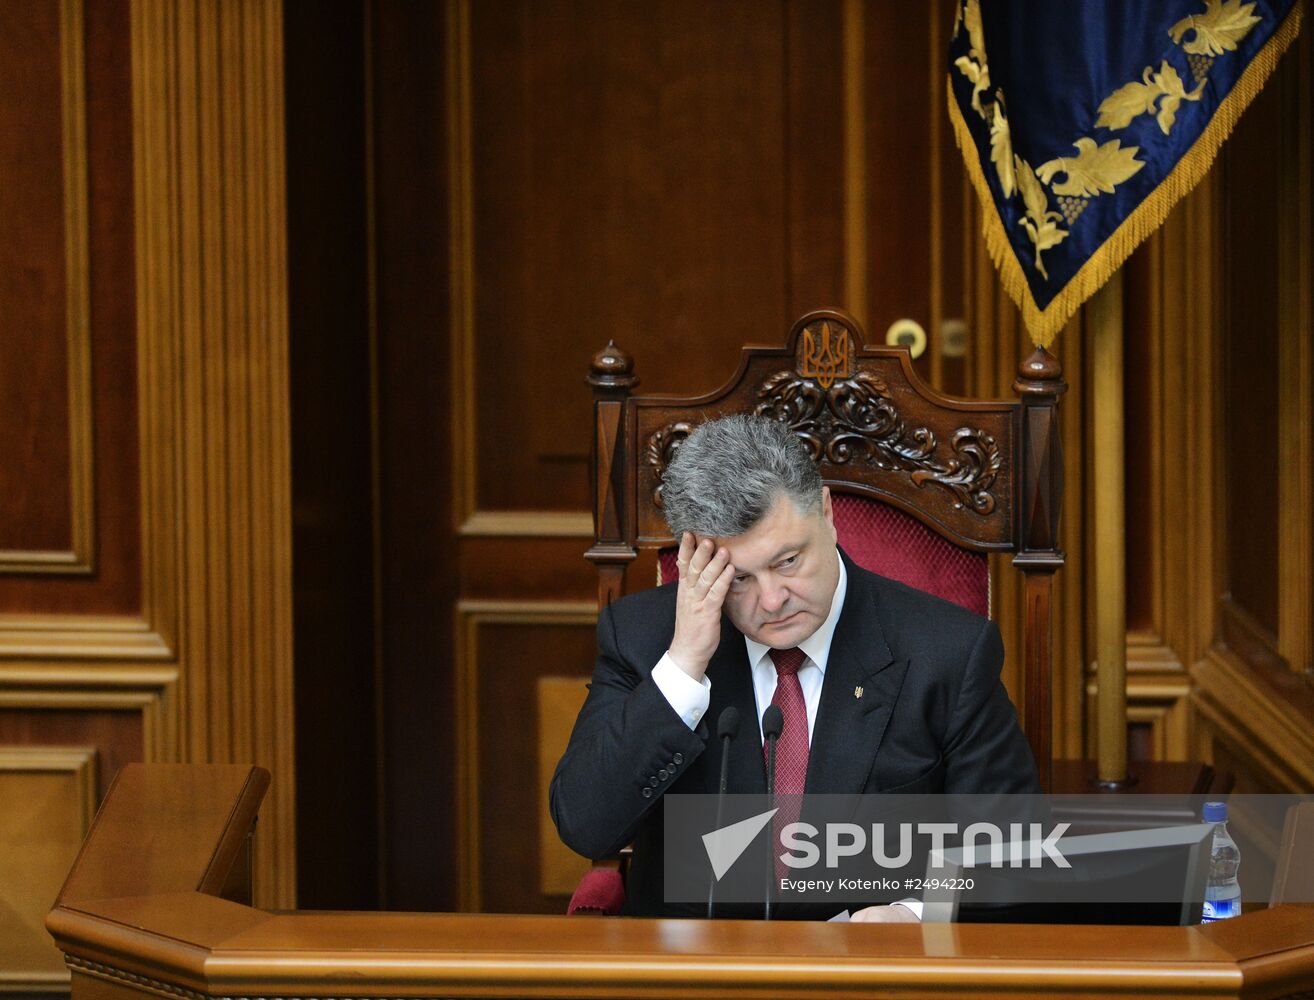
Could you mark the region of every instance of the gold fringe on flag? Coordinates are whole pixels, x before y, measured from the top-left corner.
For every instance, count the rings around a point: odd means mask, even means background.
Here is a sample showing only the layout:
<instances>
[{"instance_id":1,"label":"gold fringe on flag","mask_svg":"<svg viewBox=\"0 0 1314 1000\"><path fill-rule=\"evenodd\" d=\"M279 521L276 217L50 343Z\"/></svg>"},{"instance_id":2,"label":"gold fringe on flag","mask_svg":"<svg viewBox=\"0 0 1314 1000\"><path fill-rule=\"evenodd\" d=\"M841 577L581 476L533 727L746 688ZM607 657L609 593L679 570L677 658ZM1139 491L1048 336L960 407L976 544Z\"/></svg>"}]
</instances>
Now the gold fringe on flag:
<instances>
[{"instance_id":1,"label":"gold fringe on flag","mask_svg":"<svg viewBox=\"0 0 1314 1000\"><path fill-rule=\"evenodd\" d=\"M1101 245L1043 310L1037 305L1009 239L980 163L977 147L955 98L951 77L946 86L950 121L970 179L983 206L983 233L989 255L999 271L1004 288L1018 306L1029 334L1036 345L1047 348L1075 312L1097 291L1147 237L1160 227L1173 207L1202 179L1247 106L1262 88L1287 48L1299 33L1303 12L1303 0L1297 0L1277 30L1256 54L1193 145L1171 171Z\"/></svg>"}]
</instances>

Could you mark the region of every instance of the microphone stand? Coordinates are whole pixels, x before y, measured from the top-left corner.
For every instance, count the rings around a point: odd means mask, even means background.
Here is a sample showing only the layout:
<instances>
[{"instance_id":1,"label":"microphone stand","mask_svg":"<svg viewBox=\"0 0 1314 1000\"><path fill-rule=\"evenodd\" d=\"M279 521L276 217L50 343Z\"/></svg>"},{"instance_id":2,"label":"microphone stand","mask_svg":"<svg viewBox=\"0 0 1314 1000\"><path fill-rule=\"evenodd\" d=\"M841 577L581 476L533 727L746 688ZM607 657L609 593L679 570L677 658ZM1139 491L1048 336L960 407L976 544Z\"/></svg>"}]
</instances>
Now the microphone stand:
<instances>
[{"instance_id":1,"label":"microphone stand","mask_svg":"<svg viewBox=\"0 0 1314 1000\"><path fill-rule=\"evenodd\" d=\"M768 800L767 804L768 810L774 810L776 741L783 728L783 713L778 705L772 704L766 710L763 715L762 727L767 747L766 783ZM772 832L774 828L774 816L768 827L767 878L764 905L764 920L771 920L774 871L774 851L772 847Z\"/></svg>"},{"instance_id":2,"label":"microphone stand","mask_svg":"<svg viewBox=\"0 0 1314 1000\"><path fill-rule=\"evenodd\" d=\"M717 800L715 829L719 830L722 824L724 799L727 791L731 741L737 733L739 726L739 713L736 707L730 706L722 711L718 719L718 736L722 743L722 750L718 796ZM716 878L714 871L709 882L707 910L707 919L713 919Z\"/></svg>"}]
</instances>

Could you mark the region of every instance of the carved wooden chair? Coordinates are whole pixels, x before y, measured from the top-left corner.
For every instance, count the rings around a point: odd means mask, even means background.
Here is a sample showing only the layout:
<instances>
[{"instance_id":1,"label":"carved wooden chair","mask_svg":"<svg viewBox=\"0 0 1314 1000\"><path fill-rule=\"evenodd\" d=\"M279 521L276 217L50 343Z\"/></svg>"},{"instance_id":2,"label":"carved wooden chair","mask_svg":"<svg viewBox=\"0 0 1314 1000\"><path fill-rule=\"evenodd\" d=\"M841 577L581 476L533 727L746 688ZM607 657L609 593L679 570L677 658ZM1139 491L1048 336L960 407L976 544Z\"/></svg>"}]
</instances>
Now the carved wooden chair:
<instances>
[{"instance_id":1,"label":"carved wooden chair","mask_svg":"<svg viewBox=\"0 0 1314 1000\"><path fill-rule=\"evenodd\" d=\"M1023 725L1046 789L1050 781L1051 750L1050 697L1052 576L1064 561L1056 542L1063 483L1056 400L1066 388L1057 359L1042 349L1022 363L1015 385L1018 399L986 401L952 399L934 392L916 376L905 347L867 346L857 321L839 310L819 310L797 320L781 348L745 347L738 370L721 389L693 398L633 395L638 382L631 358L613 342L594 357L589 381L594 393L594 543L585 556L599 569L599 607L630 590L654 585L654 574L633 572L654 554L661 581L675 579L674 543L661 512L661 477L680 444L700 422L744 411L769 416L788 424L808 447L832 493L840 543L858 565L961 604L985 616L990 612L987 553L1009 552L1026 577ZM589 902L613 897L620 877L595 871L582 882L571 909L601 910Z\"/></svg>"}]
</instances>

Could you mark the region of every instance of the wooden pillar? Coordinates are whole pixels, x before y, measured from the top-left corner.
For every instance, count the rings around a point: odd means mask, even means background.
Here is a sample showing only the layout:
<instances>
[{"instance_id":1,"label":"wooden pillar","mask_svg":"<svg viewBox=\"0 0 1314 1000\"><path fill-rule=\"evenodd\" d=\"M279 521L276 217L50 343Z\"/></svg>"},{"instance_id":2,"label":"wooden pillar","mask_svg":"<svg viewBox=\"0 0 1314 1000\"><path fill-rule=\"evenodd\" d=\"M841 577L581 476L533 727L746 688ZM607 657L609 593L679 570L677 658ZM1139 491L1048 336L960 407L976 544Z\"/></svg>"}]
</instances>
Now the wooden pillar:
<instances>
[{"instance_id":1,"label":"wooden pillar","mask_svg":"<svg viewBox=\"0 0 1314 1000\"><path fill-rule=\"evenodd\" d=\"M1063 565L1064 556L1057 543L1063 493L1063 463L1057 399L1067 388L1058 359L1043 348L1038 348L1020 366L1014 388L1022 399L1019 540L1013 564L1025 574L1024 612L1025 624L1023 724L1045 791L1051 788L1052 740L1053 639L1052 616L1053 574Z\"/></svg>"},{"instance_id":2,"label":"wooden pillar","mask_svg":"<svg viewBox=\"0 0 1314 1000\"><path fill-rule=\"evenodd\" d=\"M1119 787L1127 782L1125 505L1123 371L1123 274L1119 270L1091 300L1090 311L1093 351L1094 440L1093 445L1093 513L1095 533L1095 569L1097 685L1098 780L1101 785Z\"/></svg>"},{"instance_id":3,"label":"wooden pillar","mask_svg":"<svg viewBox=\"0 0 1314 1000\"><path fill-rule=\"evenodd\" d=\"M254 763L272 772L272 788L262 810L254 851L255 902L268 908L295 906L295 855L290 470L284 148L282 4L277 0L139 0L131 5L138 339L145 554L150 567L145 603L164 602L163 618L175 634L180 696L173 757L181 761Z\"/></svg>"},{"instance_id":4,"label":"wooden pillar","mask_svg":"<svg viewBox=\"0 0 1314 1000\"><path fill-rule=\"evenodd\" d=\"M585 555L599 570L599 608L604 608L623 593L626 568L636 556L627 492L629 484L623 481L624 455L628 446L626 423L626 400L639 381L633 374L633 358L612 341L594 356L588 378L594 394L593 482L594 542Z\"/></svg>"}]
</instances>

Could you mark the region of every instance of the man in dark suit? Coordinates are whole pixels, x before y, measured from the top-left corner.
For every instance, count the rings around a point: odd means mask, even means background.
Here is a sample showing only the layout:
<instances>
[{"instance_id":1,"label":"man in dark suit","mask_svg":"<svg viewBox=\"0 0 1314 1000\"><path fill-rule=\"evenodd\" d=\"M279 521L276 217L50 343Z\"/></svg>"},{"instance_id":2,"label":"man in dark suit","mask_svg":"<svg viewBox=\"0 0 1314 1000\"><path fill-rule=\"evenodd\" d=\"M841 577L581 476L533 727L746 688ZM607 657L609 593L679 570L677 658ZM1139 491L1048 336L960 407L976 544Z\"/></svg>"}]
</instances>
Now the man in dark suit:
<instances>
[{"instance_id":1,"label":"man in dark suit","mask_svg":"<svg viewBox=\"0 0 1314 1000\"><path fill-rule=\"evenodd\" d=\"M716 742L715 721L725 707L735 705L745 724L731 746L730 793L765 793L766 784L759 721L768 704L780 705L786 722L777 746L776 790L781 793L999 793L1039 791L1034 762L999 676L1004 652L996 625L964 609L859 568L837 549L830 497L805 447L789 429L770 419L734 415L703 425L684 442L663 476L663 510L679 544L678 582L620 599L602 612L598 627L598 659L588 696L550 786L551 813L564 843L589 858L603 858L635 844L627 887L627 913L671 916L685 909L665 904L662 891L662 795L667 792L716 794L720 754L703 752ZM859 910L854 920L917 920L918 903Z\"/></svg>"}]
</instances>

